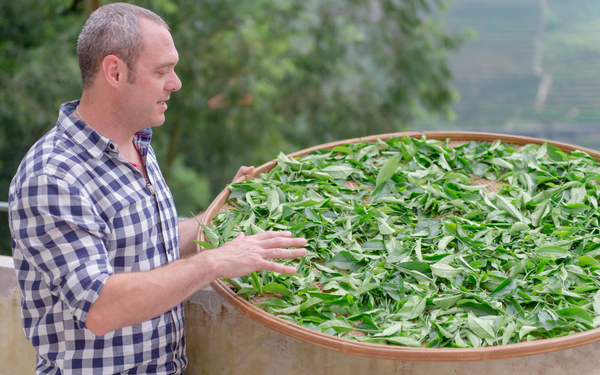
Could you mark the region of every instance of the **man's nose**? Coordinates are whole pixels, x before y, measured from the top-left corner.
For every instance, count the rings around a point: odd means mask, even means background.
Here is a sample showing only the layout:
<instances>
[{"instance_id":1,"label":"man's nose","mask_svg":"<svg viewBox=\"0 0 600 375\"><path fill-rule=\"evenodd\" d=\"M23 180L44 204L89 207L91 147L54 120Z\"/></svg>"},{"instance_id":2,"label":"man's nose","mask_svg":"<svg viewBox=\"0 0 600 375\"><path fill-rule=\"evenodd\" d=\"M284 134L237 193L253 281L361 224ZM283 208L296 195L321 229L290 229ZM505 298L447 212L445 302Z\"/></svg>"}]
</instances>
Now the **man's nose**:
<instances>
[{"instance_id":1,"label":"man's nose","mask_svg":"<svg viewBox=\"0 0 600 375\"><path fill-rule=\"evenodd\" d=\"M173 70L172 77L167 83L167 85L166 89L169 91L177 91L182 88L182 83L177 75Z\"/></svg>"}]
</instances>

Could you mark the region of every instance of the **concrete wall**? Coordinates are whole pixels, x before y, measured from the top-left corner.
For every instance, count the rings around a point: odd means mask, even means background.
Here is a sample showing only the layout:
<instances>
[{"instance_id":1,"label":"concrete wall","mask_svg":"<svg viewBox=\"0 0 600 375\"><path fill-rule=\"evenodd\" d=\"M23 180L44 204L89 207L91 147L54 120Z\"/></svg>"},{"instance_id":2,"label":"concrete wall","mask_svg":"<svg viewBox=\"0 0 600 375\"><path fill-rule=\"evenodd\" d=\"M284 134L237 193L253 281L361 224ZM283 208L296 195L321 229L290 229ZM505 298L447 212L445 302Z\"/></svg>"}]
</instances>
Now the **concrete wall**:
<instances>
[{"instance_id":1,"label":"concrete wall","mask_svg":"<svg viewBox=\"0 0 600 375\"><path fill-rule=\"evenodd\" d=\"M547 354L503 360L480 362L415 362L382 360L359 357L321 348L284 335L256 323L238 311L225 301L210 287L197 293L186 303L186 332L188 339L187 351L190 361L186 374L226 375L245 374L267 375L276 374L295 375L308 374L339 375L358 374L437 375L467 375L474 374L497 375L565 375L600 374L600 343Z\"/></svg>"},{"instance_id":2,"label":"concrete wall","mask_svg":"<svg viewBox=\"0 0 600 375\"><path fill-rule=\"evenodd\" d=\"M512 359L482 362L407 362L371 359L349 355L317 347L289 337L267 328L251 320L226 303L212 288L208 287L193 295L186 303L186 319L187 351L190 362L186 374L226 375L314 374L318 375L357 374L440 375L461 374L512 375L563 375L600 374L600 343L553 353ZM20 295L11 258L0 256L0 374L34 374L35 352L24 336L20 321Z\"/></svg>"},{"instance_id":3,"label":"concrete wall","mask_svg":"<svg viewBox=\"0 0 600 375\"><path fill-rule=\"evenodd\" d=\"M25 337L21 324L20 311L20 305L21 295L13 266L12 258L4 256L0 256L0 374L20 375L35 374L35 359L36 353Z\"/></svg>"}]
</instances>

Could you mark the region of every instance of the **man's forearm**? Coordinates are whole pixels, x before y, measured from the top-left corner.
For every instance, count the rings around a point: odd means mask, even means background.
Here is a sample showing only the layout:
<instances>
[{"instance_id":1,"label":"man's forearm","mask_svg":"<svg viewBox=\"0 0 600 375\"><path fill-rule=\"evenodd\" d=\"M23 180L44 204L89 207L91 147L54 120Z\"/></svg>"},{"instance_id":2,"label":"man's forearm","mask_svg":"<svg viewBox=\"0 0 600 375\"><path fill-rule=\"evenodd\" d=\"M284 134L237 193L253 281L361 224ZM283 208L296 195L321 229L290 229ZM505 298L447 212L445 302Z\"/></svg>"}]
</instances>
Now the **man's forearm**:
<instances>
[{"instance_id":1,"label":"man's forearm","mask_svg":"<svg viewBox=\"0 0 600 375\"><path fill-rule=\"evenodd\" d=\"M149 271L118 274L111 275L108 279L98 298L90 308L86 321L86 328L90 329L93 333L100 336L115 330L144 322L160 315L171 309L211 282L216 278L212 263L206 256L200 254L187 259L179 260L160 268Z\"/></svg>"},{"instance_id":2,"label":"man's forearm","mask_svg":"<svg viewBox=\"0 0 600 375\"><path fill-rule=\"evenodd\" d=\"M196 239L199 225L198 221L202 214L194 218L179 222L180 242L180 258L187 258L151 271L110 275L99 297L90 308L85 326L97 335L103 335L114 330L127 326L134 325L153 318L171 309L211 282L216 278L212 272L210 260L201 255L197 258L191 256L196 252L196 244L191 240Z\"/></svg>"},{"instance_id":3,"label":"man's forearm","mask_svg":"<svg viewBox=\"0 0 600 375\"><path fill-rule=\"evenodd\" d=\"M292 266L287 266L268 260L295 258L306 255L306 249L284 249L291 247L306 246L306 240L302 238L291 238L291 232L278 232L269 231L255 235L246 237L243 233L238 233L238 237L218 248L205 251L151 271L116 274L109 277L97 300L91 306L86 319L86 327L99 336L115 330L147 321L168 311L217 278L235 278L260 270L265 270L280 273L292 274L297 270Z\"/></svg>"}]
</instances>

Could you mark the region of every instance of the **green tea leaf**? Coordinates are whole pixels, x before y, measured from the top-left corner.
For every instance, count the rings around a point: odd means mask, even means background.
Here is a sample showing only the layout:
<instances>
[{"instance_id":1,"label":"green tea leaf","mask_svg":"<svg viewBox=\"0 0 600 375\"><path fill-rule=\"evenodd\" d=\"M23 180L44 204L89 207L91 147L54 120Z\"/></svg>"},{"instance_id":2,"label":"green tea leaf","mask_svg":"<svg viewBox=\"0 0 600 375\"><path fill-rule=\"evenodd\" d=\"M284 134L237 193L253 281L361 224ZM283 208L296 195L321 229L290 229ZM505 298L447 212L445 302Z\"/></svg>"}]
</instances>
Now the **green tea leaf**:
<instances>
[{"instance_id":1,"label":"green tea leaf","mask_svg":"<svg viewBox=\"0 0 600 375\"><path fill-rule=\"evenodd\" d=\"M288 307L291 305L290 304L278 298L272 298L264 300L260 304L260 305L265 306L277 307L282 308Z\"/></svg>"},{"instance_id":2,"label":"green tea leaf","mask_svg":"<svg viewBox=\"0 0 600 375\"><path fill-rule=\"evenodd\" d=\"M521 213L508 199L500 195L497 195L497 204L498 208L502 209L508 213L513 217L519 221L522 222L524 221L523 215Z\"/></svg>"},{"instance_id":3,"label":"green tea leaf","mask_svg":"<svg viewBox=\"0 0 600 375\"><path fill-rule=\"evenodd\" d=\"M424 219L419 221L415 227L414 235L423 235L429 238L433 238L438 236L441 230L442 225L440 219Z\"/></svg>"},{"instance_id":4,"label":"green tea leaf","mask_svg":"<svg viewBox=\"0 0 600 375\"><path fill-rule=\"evenodd\" d=\"M527 335L532 332L538 329L537 327L533 326L529 326L523 325L525 326L522 326L519 332L519 338L520 340Z\"/></svg>"},{"instance_id":5,"label":"green tea leaf","mask_svg":"<svg viewBox=\"0 0 600 375\"><path fill-rule=\"evenodd\" d=\"M355 267L356 261L348 251L341 251L334 256L327 264L329 266L334 266L340 269L350 270L354 265Z\"/></svg>"},{"instance_id":6,"label":"green tea leaf","mask_svg":"<svg viewBox=\"0 0 600 375\"><path fill-rule=\"evenodd\" d=\"M372 283L369 283L361 285L355 293L356 296L359 296L372 290L381 287L377 284Z\"/></svg>"},{"instance_id":7,"label":"green tea leaf","mask_svg":"<svg viewBox=\"0 0 600 375\"><path fill-rule=\"evenodd\" d=\"M356 171L355 168L349 167L351 166L337 165L333 165L326 167L321 170L322 172L326 173L334 179L345 179L350 176L350 175Z\"/></svg>"},{"instance_id":8,"label":"green tea leaf","mask_svg":"<svg viewBox=\"0 0 600 375\"><path fill-rule=\"evenodd\" d=\"M499 158L493 158L486 161L492 164L497 165L508 170L511 170L515 167L510 163L508 162L503 159Z\"/></svg>"},{"instance_id":9,"label":"green tea leaf","mask_svg":"<svg viewBox=\"0 0 600 375\"><path fill-rule=\"evenodd\" d=\"M466 330L466 334L468 339L471 344L471 346L477 348L477 347L481 347L482 343L482 339L470 330Z\"/></svg>"},{"instance_id":10,"label":"green tea leaf","mask_svg":"<svg viewBox=\"0 0 600 375\"><path fill-rule=\"evenodd\" d=\"M396 155L391 158L385 161L382 166L377 175L376 186L378 186L387 181L393 176L399 164L397 155Z\"/></svg>"},{"instance_id":11,"label":"green tea leaf","mask_svg":"<svg viewBox=\"0 0 600 375\"><path fill-rule=\"evenodd\" d=\"M271 189L268 196L267 203L267 208L271 213L275 211L279 205L279 195L276 189Z\"/></svg>"},{"instance_id":12,"label":"green tea leaf","mask_svg":"<svg viewBox=\"0 0 600 375\"><path fill-rule=\"evenodd\" d=\"M434 298L432 302L433 302L433 304L442 309L448 309L455 305L459 301L464 298L461 294L456 296L452 296L441 298Z\"/></svg>"},{"instance_id":13,"label":"green tea leaf","mask_svg":"<svg viewBox=\"0 0 600 375\"><path fill-rule=\"evenodd\" d=\"M581 266L591 266L600 269L600 262L596 260L596 259L586 255L579 257L579 261L578 265Z\"/></svg>"},{"instance_id":14,"label":"green tea leaf","mask_svg":"<svg viewBox=\"0 0 600 375\"><path fill-rule=\"evenodd\" d=\"M203 241L197 240L191 240L194 242L198 244L206 249L212 249L215 247L211 244Z\"/></svg>"},{"instance_id":15,"label":"green tea leaf","mask_svg":"<svg viewBox=\"0 0 600 375\"><path fill-rule=\"evenodd\" d=\"M465 310L470 312L478 316L497 315L498 311L494 308L487 302L481 303L475 300L467 299L458 301L457 305Z\"/></svg>"},{"instance_id":16,"label":"green tea leaf","mask_svg":"<svg viewBox=\"0 0 600 375\"><path fill-rule=\"evenodd\" d=\"M444 236L438 243L438 248L442 250L445 250L447 246L451 241L455 239L455 236Z\"/></svg>"},{"instance_id":17,"label":"green tea leaf","mask_svg":"<svg viewBox=\"0 0 600 375\"><path fill-rule=\"evenodd\" d=\"M264 232L264 230L253 223L251 223L250 226L250 228L252 232L252 234L259 234Z\"/></svg>"},{"instance_id":18,"label":"green tea leaf","mask_svg":"<svg viewBox=\"0 0 600 375\"><path fill-rule=\"evenodd\" d=\"M397 264L397 267L402 268L408 270L414 270L419 272L423 274L431 274L432 272L430 265L427 264L422 262L405 262Z\"/></svg>"},{"instance_id":19,"label":"green tea leaf","mask_svg":"<svg viewBox=\"0 0 600 375\"><path fill-rule=\"evenodd\" d=\"M483 319L479 318L472 314L468 314L468 324L470 329L477 335L482 338L493 339L491 340L495 339L495 334L491 324Z\"/></svg>"},{"instance_id":20,"label":"green tea leaf","mask_svg":"<svg viewBox=\"0 0 600 375\"><path fill-rule=\"evenodd\" d=\"M513 322L507 326L502 337L502 345L506 345L508 344L510 339L513 335L517 327L517 324Z\"/></svg>"},{"instance_id":21,"label":"green tea leaf","mask_svg":"<svg viewBox=\"0 0 600 375\"><path fill-rule=\"evenodd\" d=\"M345 146L337 146L332 149L333 152L338 152L348 154L352 153L352 150Z\"/></svg>"},{"instance_id":22,"label":"green tea leaf","mask_svg":"<svg viewBox=\"0 0 600 375\"><path fill-rule=\"evenodd\" d=\"M214 248L218 247L220 244L219 236L210 228L203 224L200 224L202 228L203 231L208 239L210 243L213 247Z\"/></svg>"},{"instance_id":23,"label":"green tea leaf","mask_svg":"<svg viewBox=\"0 0 600 375\"><path fill-rule=\"evenodd\" d=\"M324 330L331 328L332 328L336 331L341 332L346 332L351 331L355 329L349 322L342 320L337 319L333 319L325 322L319 325L320 328Z\"/></svg>"},{"instance_id":24,"label":"green tea leaf","mask_svg":"<svg viewBox=\"0 0 600 375\"><path fill-rule=\"evenodd\" d=\"M574 203L572 204L568 204L560 206L566 211L570 213L581 213L591 209L593 208L581 203Z\"/></svg>"},{"instance_id":25,"label":"green tea leaf","mask_svg":"<svg viewBox=\"0 0 600 375\"><path fill-rule=\"evenodd\" d=\"M276 282L270 282L262 287L262 290L265 291L282 295L283 296L290 297L292 296L292 292L290 292L288 288L281 284Z\"/></svg>"},{"instance_id":26,"label":"green tea leaf","mask_svg":"<svg viewBox=\"0 0 600 375\"><path fill-rule=\"evenodd\" d=\"M380 333L373 335L376 336L391 336L397 332L401 330L402 324L402 322L399 322L392 324L390 327L386 328Z\"/></svg>"},{"instance_id":27,"label":"green tea leaf","mask_svg":"<svg viewBox=\"0 0 600 375\"><path fill-rule=\"evenodd\" d=\"M568 156L562 151L556 147L552 145L547 145L547 151L548 155L551 159L555 161L564 162L568 161Z\"/></svg>"},{"instance_id":28,"label":"green tea leaf","mask_svg":"<svg viewBox=\"0 0 600 375\"><path fill-rule=\"evenodd\" d=\"M262 290L262 285L258 278L258 274L255 272L253 272L249 275L251 275L252 286L257 290L261 296L263 295Z\"/></svg>"},{"instance_id":29,"label":"green tea leaf","mask_svg":"<svg viewBox=\"0 0 600 375\"><path fill-rule=\"evenodd\" d=\"M377 217L377 221L379 222L378 228L381 233L385 235L388 234L394 234L395 232L395 230L389 226L389 225L384 219L378 218Z\"/></svg>"},{"instance_id":30,"label":"green tea leaf","mask_svg":"<svg viewBox=\"0 0 600 375\"><path fill-rule=\"evenodd\" d=\"M557 259L569 257L572 254L561 246L548 245L540 248L536 251L537 254L541 256L547 257L553 259Z\"/></svg>"},{"instance_id":31,"label":"green tea leaf","mask_svg":"<svg viewBox=\"0 0 600 375\"><path fill-rule=\"evenodd\" d=\"M417 347L422 347L421 343L418 341L410 337L404 336L394 336L390 337L383 337L383 340L384 339L391 343L404 346Z\"/></svg>"},{"instance_id":32,"label":"green tea leaf","mask_svg":"<svg viewBox=\"0 0 600 375\"><path fill-rule=\"evenodd\" d=\"M410 320L420 316L425 309L426 303L427 302L426 298L421 298L418 296L412 296L397 313L396 316L402 317L407 320Z\"/></svg>"},{"instance_id":33,"label":"green tea leaf","mask_svg":"<svg viewBox=\"0 0 600 375\"><path fill-rule=\"evenodd\" d=\"M460 274L463 270L462 268L455 268L447 264L437 262L439 263L434 264L430 266L433 275L444 278L449 279L453 279L456 275Z\"/></svg>"},{"instance_id":34,"label":"green tea leaf","mask_svg":"<svg viewBox=\"0 0 600 375\"><path fill-rule=\"evenodd\" d=\"M545 218L550 212L550 206L547 200L537 205L534 211L531 216L532 223L534 227L541 225L541 224Z\"/></svg>"},{"instance_id":35,"label":"green tea leaf","mask_svg":"<svg viewBox=\"0 0 600 375\"><path fill-rule=\"evenodd\" d=\"M517 287L517 282L511 277L507 277L490 295L493 297L497 298L501 298L512 293Z\"/></svg>"},{"instance_id":36,"label":"green tea leaf","mask_svg":"<svg viewBox=\"0 0 600 375\"><path fill-rule=\"evenodd\" d=\"M560 315L566 318L570 318L584 323L592 325L593 323L593 319L585 309L578 307L572 307L568 308L562 309L555 311Z\"/></svg>"}]
</instances>

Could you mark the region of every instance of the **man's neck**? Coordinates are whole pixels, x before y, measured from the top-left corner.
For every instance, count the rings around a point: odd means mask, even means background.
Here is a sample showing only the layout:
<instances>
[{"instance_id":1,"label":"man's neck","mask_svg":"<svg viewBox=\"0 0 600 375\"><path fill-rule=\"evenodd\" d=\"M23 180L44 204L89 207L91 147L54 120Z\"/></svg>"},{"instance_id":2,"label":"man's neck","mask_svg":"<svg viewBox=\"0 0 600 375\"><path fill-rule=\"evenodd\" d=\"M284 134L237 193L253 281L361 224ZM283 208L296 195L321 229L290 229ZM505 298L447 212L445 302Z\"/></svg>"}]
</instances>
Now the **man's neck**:
<instances>
[{"instance_id":1,"label":"man's neck","mask_svg":"<svg viewBox=\"0 0 600 375\"><path fill-rule=\"evenodd\" d=\"M105 100L92 100L84 94L82 98L75 114L79 118L89 126L105 137L115 142L119 149L119 155L124 159L130 161L135 161L138 157L137 152L132 142L135 131L130 129L127 125L125 120L112 108L116 108Z\"/></svg>"}]
</instances>

